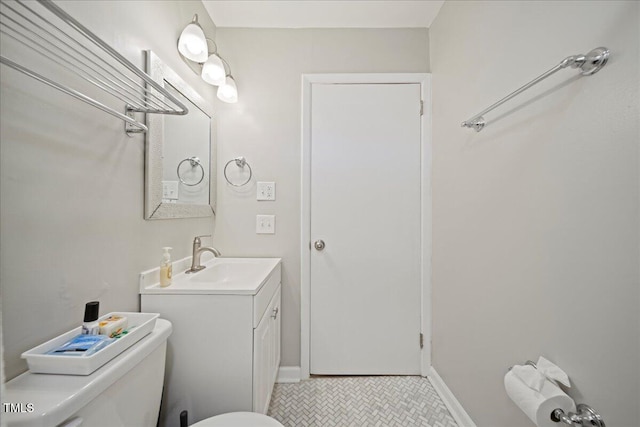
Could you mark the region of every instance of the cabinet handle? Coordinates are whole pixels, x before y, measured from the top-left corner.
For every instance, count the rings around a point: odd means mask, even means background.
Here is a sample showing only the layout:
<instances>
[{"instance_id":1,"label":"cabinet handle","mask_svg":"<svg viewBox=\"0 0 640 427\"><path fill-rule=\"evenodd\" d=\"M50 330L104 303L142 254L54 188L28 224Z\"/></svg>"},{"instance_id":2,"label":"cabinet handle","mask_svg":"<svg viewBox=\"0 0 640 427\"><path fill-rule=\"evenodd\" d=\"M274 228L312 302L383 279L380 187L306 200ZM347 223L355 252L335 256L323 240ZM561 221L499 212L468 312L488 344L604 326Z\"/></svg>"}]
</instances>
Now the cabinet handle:
<instances>
[{"instance_id":1,"label":"cabinet handle","mask_svg":"<svg viewBox=\"0 0 640 427\"><path fill-rule=\"evenodd\" d=\"M270 316L274 319L276 319L279 311L279 307L278 307L273 310L273 314Z\"/></svg>"}]
</instances>

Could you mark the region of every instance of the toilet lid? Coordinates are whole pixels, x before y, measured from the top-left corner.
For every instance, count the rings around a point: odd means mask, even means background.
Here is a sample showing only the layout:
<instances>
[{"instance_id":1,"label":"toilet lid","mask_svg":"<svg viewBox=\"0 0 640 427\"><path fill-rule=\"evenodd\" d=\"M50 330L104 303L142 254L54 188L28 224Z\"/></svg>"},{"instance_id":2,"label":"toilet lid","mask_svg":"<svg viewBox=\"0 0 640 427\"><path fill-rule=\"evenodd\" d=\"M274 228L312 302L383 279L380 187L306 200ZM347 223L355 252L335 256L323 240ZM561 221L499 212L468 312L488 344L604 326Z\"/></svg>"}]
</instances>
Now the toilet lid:
<instances>
[{"instance_id":1,"label":"toilet lid","mask_svg":"<svg viewBox=\"0 0 640 427\"><path fill-rule=\"evenodd\" d=\"M256 413L248 412L234 412L216 416L202 420L197 423L192 425L191 427L284 427L278 421L268 416Z\"/></svg>"}]
</instances>

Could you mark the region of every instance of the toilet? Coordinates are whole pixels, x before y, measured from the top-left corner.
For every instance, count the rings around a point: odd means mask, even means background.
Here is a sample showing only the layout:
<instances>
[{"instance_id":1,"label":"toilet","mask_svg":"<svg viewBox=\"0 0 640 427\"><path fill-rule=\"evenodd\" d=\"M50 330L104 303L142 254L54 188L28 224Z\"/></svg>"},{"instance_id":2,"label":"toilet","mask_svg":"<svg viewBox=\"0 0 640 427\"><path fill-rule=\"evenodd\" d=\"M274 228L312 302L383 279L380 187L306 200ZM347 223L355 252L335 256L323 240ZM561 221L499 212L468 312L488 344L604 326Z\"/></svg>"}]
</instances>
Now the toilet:
<instances>
[{"instance_id":1,"label":"toilet","mask_svg":"<svg viewBox=\"0 0 640 427\"><path fill-rule=\"evenodd\" d=\"M24 373L6 383L2 401L12 405L1 413L7 427L153 427L157 425L162 393L167 341L172 329L171 322L158 318L154 330L129 348L89 375L61 375ZM279 422L265 415L245 412L239 412L220 415L202 420L191 426L199 427L284 427ZM179 426L179 420L174 425Z\"/></svg>"},{"instance_id":2,"label":"toilet","mask_svg":"<svg viewBox=\"0 0 640 427\"><path fill-rule=\"evenodd\" d=\"M283 427L281 423L268 416L256 413L248 412L235 412L220 415L205 419L190 426L191 427Z\"/></svg>"}]
</instances>

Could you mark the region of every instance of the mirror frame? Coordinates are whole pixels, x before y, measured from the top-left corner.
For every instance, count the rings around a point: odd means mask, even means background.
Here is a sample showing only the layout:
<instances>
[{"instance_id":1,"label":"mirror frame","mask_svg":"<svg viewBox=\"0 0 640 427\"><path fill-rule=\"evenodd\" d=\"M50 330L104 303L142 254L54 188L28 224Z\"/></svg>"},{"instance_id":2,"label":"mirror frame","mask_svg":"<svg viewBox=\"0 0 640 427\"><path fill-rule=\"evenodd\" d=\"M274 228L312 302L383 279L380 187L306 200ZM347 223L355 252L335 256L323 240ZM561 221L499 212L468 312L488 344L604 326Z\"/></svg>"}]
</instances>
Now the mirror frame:
<instances>
[{"instance_id":1,"label":"mirror frame","mask_svg":"<svg viewBox=\"0 0 640 427\"><path fill-rule=\"evenodd\" d=\"M160 219L206 217L212 217L215 213L216 191L216 184L212 178L216 177L217 172L216 145L214 140L213 107L174 71L165 64L156 54L149 50L146 52L146 66L147 72L154 80L163 85L167 82L211 118L209 133L210 134L209 143L209 204L163 203L162 198L163 163L164 133L164 114L146 114L146 124L148 128L145 137L145 202L144 215L145 219Z\"/></svg>"}]
</instances>

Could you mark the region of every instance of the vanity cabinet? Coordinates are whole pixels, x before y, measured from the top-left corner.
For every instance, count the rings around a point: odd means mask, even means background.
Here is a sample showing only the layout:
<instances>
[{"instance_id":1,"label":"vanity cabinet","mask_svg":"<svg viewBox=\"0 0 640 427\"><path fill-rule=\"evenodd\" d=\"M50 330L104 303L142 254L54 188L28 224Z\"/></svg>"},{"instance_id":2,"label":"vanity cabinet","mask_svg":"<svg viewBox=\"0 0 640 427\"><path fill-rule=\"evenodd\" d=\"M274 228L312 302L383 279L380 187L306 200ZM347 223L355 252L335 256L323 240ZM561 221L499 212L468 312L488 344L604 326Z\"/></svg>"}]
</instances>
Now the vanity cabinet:
<instances>
[{"instance_id":1,"label":"vanity cabinet","mask_svg":"<svg viewBox=\"0 0 640 427\"><path fill-rule=\"evenodd\" d=\"M277 374L280 361L280 336L281 330L280 313L281 289L279 286L277 290L258 325L253 332L254 347L253 362L253 411L266 414L269 404L271 395Z\"/></svg>"},{"instance_id":2,"label":"vanity cabinet","mask_svg":"<svg viewBox=\"0 0 640 427\"><path fill-rule=\"evenodd\" d=\"M160 313L160 317L171 321L174 330L168 340L163 401L161 413L162 426L178 426L179 414L184 410L189 411L189 422L193 423L218 414L238 411L267 412L280 361L281 311L281 268L279 258L274 266L265 279L254 289L240 286L232 281L226 282L228 286L214 286L210 289L201 289L205 284L196 281L198 273L188 276L184 283L191 281L191 285L182 284L180 277L174 276L174 282L169 288L141 287L141 311Z\"/></svg>"}]
</instances>

